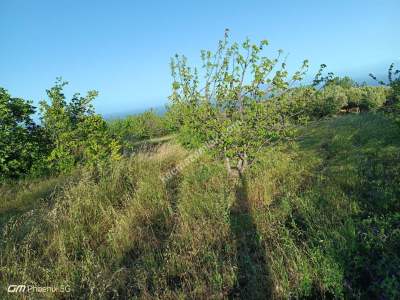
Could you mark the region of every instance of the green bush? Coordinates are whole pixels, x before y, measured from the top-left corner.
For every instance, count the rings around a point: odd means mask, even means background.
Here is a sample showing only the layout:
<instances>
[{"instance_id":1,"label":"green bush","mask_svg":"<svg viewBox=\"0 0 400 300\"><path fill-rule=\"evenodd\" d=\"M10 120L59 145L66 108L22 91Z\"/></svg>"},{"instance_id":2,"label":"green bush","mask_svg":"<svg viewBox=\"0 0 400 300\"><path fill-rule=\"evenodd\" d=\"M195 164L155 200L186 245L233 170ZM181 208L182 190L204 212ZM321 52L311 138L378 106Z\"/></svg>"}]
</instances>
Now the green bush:
<instances>
[{"instance_id":1,"label":"green bush","mask_svg":"<svg viewBox=\"0 0 400 300\"><path fill-rule=\"evenodd\" d=\"M42 128L35 124L31 117L35 113L35 109L30 102L20 98L14 98L4 89L0 87L0 181L9 178L19 178L28 174L32 171L36 162L41 160L48 152L48 148L47 141L43 133Z\"/></svg>"},{"instance_id":2,"label":"green bush","mask_svg":"<svg viewBox=\"0 0 400 300\"><path fill-rule=\"evenodd\" d=\"M150 110L143 113L137 115L129 116L123 119L119 119L113 120L108 123L109 132L114 136L118 138L121 143L128 147L133 143L144 140L163 136L173 132L173 128L172 128L168 118L165 116L158 115L154 110Z\"/></svg>"},{"instance_id":3,"label":"green bush","mask_svg":"<svg viewBox=\"0 0 400 300\"><path fill-rule=\"evenodd\" d=\"M107 129L107 125L104 119L99 115L95 114L92 102L98 94L97 91L89 91L85 98L76 93L71 100L67 102L63 93L63 88L68 83L58 79L54 87L48 90L49 103L45 101L41 101L41 115L44 133L49 137L51 150L49 154L45 159L42 165L45 170L50 173L69 172L78 164L86 164L97 165L107 162L108 158L112 159L119 159L119 154L120 148L118 143L112 138Z\"/></svg>"},{"instance_id":4,"label":"green bush","mask_svg":"<svg viewBox=\"0 0 400 300\"><path fill-rule=\"evenodd\" d=\"M313 117L320 118L327 116L333 115L339 112L341 108L347 105L348 97L347 99L346 90L340 86L334 85L330 85L315 93L311 103L311 114Z\"/></svg>"},{"instance_id":5,"label":"green bush","mask_svg":"<svg viewBox=\"0 0 400 300\"><path fill-rule=\"evenodd\" d=\"M362 94L359 106L361 110L367 111L374 110L375 110L383 106L386 101L388 94L387 88L383 87L373 87L367 86L365 87L361 87L360 89Z\"/></svg>"},{"instance_id":6,"label":"green bush","mask_svg":"<svg viewBox=\"0 0 400 300\"><path fill-rule=\"evenodd\" d=\"M358 111L373 111L383 106L388 96L388 89L384 87L362 86L352 86L344 88L340 85L329 84L320 90L317 90L312 93L309 98L309 102L307 112L313 118L318 118L335 115L342 111L348 111L355 109Z\"/></svg>"}]
</instances>

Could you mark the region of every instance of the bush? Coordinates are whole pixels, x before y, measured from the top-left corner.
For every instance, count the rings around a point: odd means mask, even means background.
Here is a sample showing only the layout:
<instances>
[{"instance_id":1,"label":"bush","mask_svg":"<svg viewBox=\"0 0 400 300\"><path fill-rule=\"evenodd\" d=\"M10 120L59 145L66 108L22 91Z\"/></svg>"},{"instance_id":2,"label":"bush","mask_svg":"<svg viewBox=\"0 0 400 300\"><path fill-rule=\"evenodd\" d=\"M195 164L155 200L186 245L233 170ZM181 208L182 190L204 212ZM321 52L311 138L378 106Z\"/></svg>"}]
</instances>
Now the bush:
<instances>
[{"instance_id":1,"label":"bush","mask_svg":"<svg viewBox=\"0 0 400 300\"><path fill-rule=\"evenodd\" d=\"M96 165L104 163L109 159L119 159L119 144L112 138L107 129L107 125L104 119L99 115L95 114L92 102L98 94L97 91L89 91L85 98L76 93L71 100L67 102L63 93L63 88L68 83L58 79L54 87L46 91L51 102L41 101L41 106L42 120L43 128L50 141L51 151L42 164L44 169L50 173L69 172L78 164L87 164Z\"/></svg>"},{"instance_id":2,"label":"bush","mask_svg":"<svg viewBox=\"0 0 400 300\"><path fill-rule=\"evenodd\" d=\"M359 106L361 110L366 111L375 110L383 106L386 101L388 95L388 91L387 88L383 87L377 87L365 86L367 87L362 87L360 88L361 92L361 97L360 101Z\"/></svg>"},{"instance_id":3,"label":"bush","mask_svg":"<svg viewBox=\"0 0 400 300\"><path fill-rule=\"evenodd\" d=\"M290 119L298 124L311 119L317 119L337 114L343 111L350 111L355 108L358 111L373 111L383 106L389 93L388 89L384 87L360 86L352 86L347 80L342 84L337 84L329 83L319 90L311 86L300 87L291 89L280 97L280 110L292 118Z\"/></svg>"},{"instance_id":4,"label":"bush","mask_svg":"<svg viewBox=\"0 0 400 300\"><path fill-rule=\"evenodd\" d=\"M122 143L129 143L157 137L160 137L172 132L173 130L170 125L169 120L165 116L161 116L157 114L154 110L150 110L140 114L126 117L125 119L121 119L113 120L108 123L109 130L111 134L119 138Z\"/></svg>"},{"instance_id":5,"label":"bush","mask_svg":"<svg viewBox=\"0 0 400 300\"><path fill-rule=\"evenodd\" d=\"M373 111L383 106L388 95L388 89L384 87L362 86L354 86L345 88L340 85L329 84L320 90L311 91L308 102L308 109L306 109L306 113L312 118L318 118L335 115L342 111L348 112L354 109L357 111Z\"/></svg>"},{"instance_id":6,"label":"bush","mask_svg":"<svg viewBox=\"0 0 400 300\"><path fill-rule=\"evenodd\" d=\"M32 115L35 113L35 109L30 102L20 98L14 98L4 89L0 87L0 181L9 178L17 179L30 173L34 167L35 163L48 153L48 146L41 127L35 124L32 119Z\"/></svg>"},{"instance_id":7,"label":"bush","mask_svg":"<svg viewBox=\"0 0 400 300\"><path fill-rule=\"evenodd\" d=\"M400 125L400 70L396 69L393 62L388 69L388 82L384 82L383 80L378 80L377 77L372 74L368 74L380 84L389 88L387 92L387 101L385 102L385 106L383 110L388 113L388 115L396 121L396 123Z\"/></svg>"},{"instance_id":8,"label":"bush","mask_svg":"<svg viewBox=\"0 0 400 300\"><path fill-rule=\"evenodd\" d=\"M327 116L333 115L339 112L341 108L347 105L348 100L345 89L340 86L334 85L329 85L321 90L315 93L311 103L311 115L315 118L321 118Z\"/></svg>"}]
</instances>

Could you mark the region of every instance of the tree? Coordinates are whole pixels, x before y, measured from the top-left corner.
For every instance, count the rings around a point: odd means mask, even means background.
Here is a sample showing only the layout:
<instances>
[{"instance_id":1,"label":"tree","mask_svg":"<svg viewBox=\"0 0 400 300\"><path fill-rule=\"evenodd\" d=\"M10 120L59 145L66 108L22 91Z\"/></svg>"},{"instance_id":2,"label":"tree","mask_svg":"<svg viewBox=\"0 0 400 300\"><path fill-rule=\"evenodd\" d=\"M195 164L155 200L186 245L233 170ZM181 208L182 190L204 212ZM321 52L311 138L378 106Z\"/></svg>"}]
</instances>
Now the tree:
<instances>
[{"instance_id":1,"label":"tree","mask_svg":"<svg viewBox=\"0 0 400 300\"><path fill-rule=\"evenodd\" d=\"M0 180L7 178L18 178L28 174L37 160L39 160L41 156L46 154L47 150L46 143L41 128L34 123L32 116L35 112L35 108L30 102L20 98L13 98L4 88L0 88Z\"/></svg>"},{"instance_id":2,"label":"tree","mask_svg":"<svg viewBox=\"0 0 400 300\"><path fill-rule=\"evenodd\" d=\"M104 162L108 159L119 159L119 144L109 135L106 122L100 115L96 115L93 107L92 102L99 93L96 91L89 91L86 96L82 97L79 93L74 94L71 101L67 102L63 90L64 86L68 84L59 77L54 86L47 91L50 102L41 101L42 123L45 131L50 140L52 150L46 159L49 169L53 172L69 172L76 164L86 164L95 165L99 163Z\"/></svg>"},{"instance_id":3,"label":"tree","mask_svg":"<svg viewBox=\"0 0 400 300\"><path fill-rule=\"evenodd\" d=\"M255 157L259 148L291 133L290 99L281 97L295 82L301 81L308 67L308 60L304 61L300 69L290 77L286 68L286 59L282 59L283 50L279 50L275 58L270 59L264 54L269 41L264 40L257 44L252 44L248 38L240 45L236 43L230 43L227 29L224 38L220 41L216 52L206 51L201 52L202 65L201 72L188 66L186 57L177 55L171 60L171 67L173 79L171 100L172 104L170 109L174 111L176 121L180 126L181 138L189 146L196 146L200 143L211 142L217 155L224 158L228 172L237 169L241 175L248 165Z\"/></svg>"}]
</instances>

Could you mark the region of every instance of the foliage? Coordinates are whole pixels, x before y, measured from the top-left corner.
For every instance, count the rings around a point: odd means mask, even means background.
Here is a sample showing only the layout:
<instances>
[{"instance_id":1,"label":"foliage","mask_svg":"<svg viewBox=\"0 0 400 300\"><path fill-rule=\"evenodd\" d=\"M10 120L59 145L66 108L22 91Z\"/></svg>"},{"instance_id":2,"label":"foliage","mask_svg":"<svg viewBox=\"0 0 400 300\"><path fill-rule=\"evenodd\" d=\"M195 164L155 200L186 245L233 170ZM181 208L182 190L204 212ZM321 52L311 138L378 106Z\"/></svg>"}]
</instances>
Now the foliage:
<instances>
[{"instance_id":1,"label":"foliage","mask_svg":"<svg viewBox=\"0 0 400 300\"><path fill-rule=\"evenodd\" d=\"M32 115L35 113L35 109L30 102L20 98L14 98L4 89L0 87L0 180L7 178L18 178L30 173L36 161L41 159L41 157L47 153L48 149L43 133L40 127L36 125L32 119Z\"/></svg>"},{"instance_id":2,"label":"foliage","mask_svg":"<svg viewBox=\"0 0 400 300\"><path fill-rule=\"evenodd\" d=\"M353 79L348 76L343 77L339 77L337 76L331 79L330 79L326 82L326 86L333 85L339 86L345 89L349 89L353 87L357 87L358 85Z\"/></svg>"},{"instance_id":3,"label":"foliage","mask_svg":"<svg viewBox=\"0 0 400 300\"><path fill-rule=\"evenodd\" d=\"M395 119L398 124L400 124L400 70L394 68L394 62L388 67L388 83L377 79L377 77L372 74L369 75L380 84L389 87L388 101L386 101L384 110L389 113L390 116Z\"/></svg>"},{"instance_id":4,"label":"foliage","mask_svg":"<svg viewBox=\"0 0 400 300\"><path fill-rule=\"evenodd\" d=\"M81 97L79 93L74 94L71 101L67 102L63 90L64 86L68 83L63 81L59 78L51 89L47 90L47 94L49 98L49 103L42 101L41 104L42 122L45 133L49 137L52 149L49 155L43 163L49 172L69 172L78 164L88 164L95 165L105 162L109 157L112 159L119 159L119 144L108 134L106 121L100 116L94 113L92 102L98 94L97 91L89 91L85 97Z\"/></svg>"},{"instance_id":5,"label":"foliage","mask_svg":"<svg viewBox=\"0 0 400 300\"><path fill-rule=\"evenodd\" d=\"M383 80L378 80L376 76L371 73L370 76L372 78L382 85L388 86L391 88L391 92L389 100L392 102L400 101L400 70L396 69L394 69L395 67L394 63L393 63L389 66L388 71L388 82L384 82Z\"/></svg>"},{"instance_id":6,"label":"foliage","mask_svg":"<svg viewBox=\"0 0 400 300\"><path fill-rule=\"evenodd\" d=\"M172 132L173 130L172 126L167 117L159 115L153 110L150 110L143 113L136 115L129 116L123 119L119 119L113 120L108 123L109 130L112 135L118 138L121 144L124 144L125 148L129 147L133 143L144 140L163 136Z\"/></svg>"},{"instance_id":7,"label":"foliage","mask_svg":"<svg viewBox=\"0 0 400 300\"><path fill-rule=\"evenodd\" d=\"M264 40L257 44L252 44L247 38L241 45L229 42L228 30L226 31L224 39L220 41L216 52L206 51L201 51L202 67L202 74L188 66L186 57L177 55L171 60L171 66L173 79L171 101L176 114L176 118L181 126L184 139L187 144L202 142L213 142L215 150L219 156L225 158L227 165L228 171L232 170L231 160L237 162L239 173L244 170L249 161L253 160L257 151L260 147L288 134L289 118L280 107L285 106L279 100L279 96L293 84L302 79L308 66L308 61L304 61L301 69L289 77L285 61L281 59L282 51L278 50L278 54L273 60L264 55L269 42ZM200 74L205 78L201 83Z\"/></svg>"},{"instance_id":8,"label":"foliage","mask_svg":"<svg viewBox=\"0 0 400 300\"><path fill-rule=\"evenodd\" d=\"M387 90L382 87L363 86L357 87L348 87L346 88L340 85L327 84L320 92L316 94L316 112L322 115L332 115L337 113L341 110L348 110L356 108L360 111L370 111L375 110L380 107L385 103L387 95ZM319 108L321 111L317 112Z\"/></svg>"},{"instance_id":9,"label":"foliage","mask_svg":"<svg viewBox=\"0 0 400 300\"><path fill-rule=\"evenodd\" d=\"M280 96L281 111L285 111L285 115L290 115L292 123L297 125L301 125L311 120L317 120L353 110L365 112L368 111L375 111L383 106L388 96L389 90L385 87L361 86L356 86L344 87L339 84L329 83L318 89L312 86L306 86L291 88Z\"/></svg>"}]
</instances>

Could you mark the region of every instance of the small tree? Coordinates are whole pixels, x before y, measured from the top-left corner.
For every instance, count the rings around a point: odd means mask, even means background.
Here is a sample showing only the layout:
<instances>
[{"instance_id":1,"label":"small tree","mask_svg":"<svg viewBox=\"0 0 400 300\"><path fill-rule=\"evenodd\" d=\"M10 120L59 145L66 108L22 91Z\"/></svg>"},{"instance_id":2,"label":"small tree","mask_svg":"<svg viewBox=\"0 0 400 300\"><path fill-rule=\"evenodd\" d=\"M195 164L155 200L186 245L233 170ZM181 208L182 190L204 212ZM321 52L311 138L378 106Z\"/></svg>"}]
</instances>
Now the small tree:
<instances>
[{"instance_id":1,"label":"small tree","mask_svg":"<svg viewBox=\"0 0 400 300\"><path fill-rule=\"evenodd\" d=\"M41 101L42 122L46 133L50 140L52 149L46 160L48 166L52 172L66 172L71 170L76 164L80 163L93 165L111 159L119 159L119 144L109 135L106 122L100 115L95 114L92 102L99 93L96 91L89 91L85 97L80 96L78 93L74 94L71 101L67 102L63 90L64 87L67 83L58 78L55 85L47 91L50 102Z\"/></svg>"},{"instance_id":2,"label":"small tree","mask_svg":"<svg viewBox=\"0 0 400 300\"><path fill-rule=\"evenodd\" d=\"M174 111L176 122L180 124L181 131L184 135L183 139L188 145L212 142L217 155L224 158L228 172L237 169L241 175L248 165L255 157L258 150L263 146L288 135L291 131L290 121L290 99L281 97L294 83L301 81L308 67L308 60L304 61L302 67L290 77L288 73L282 50L272 59L265 56L265 51L268 45L268 40L263 40L257 44L252 44L248 38L241 45L229 42L228 30L226 30L224 39L220 41L216 52L202 51L201 56L202 61L201 72L188 66L186 57L177 55L171 60L171 66L173 79L171 99L172 103L171 110Z\"/></svg>"}]
</instances>

